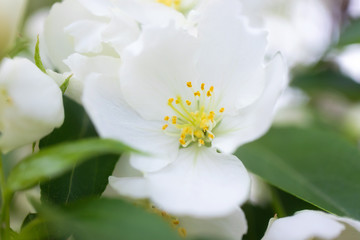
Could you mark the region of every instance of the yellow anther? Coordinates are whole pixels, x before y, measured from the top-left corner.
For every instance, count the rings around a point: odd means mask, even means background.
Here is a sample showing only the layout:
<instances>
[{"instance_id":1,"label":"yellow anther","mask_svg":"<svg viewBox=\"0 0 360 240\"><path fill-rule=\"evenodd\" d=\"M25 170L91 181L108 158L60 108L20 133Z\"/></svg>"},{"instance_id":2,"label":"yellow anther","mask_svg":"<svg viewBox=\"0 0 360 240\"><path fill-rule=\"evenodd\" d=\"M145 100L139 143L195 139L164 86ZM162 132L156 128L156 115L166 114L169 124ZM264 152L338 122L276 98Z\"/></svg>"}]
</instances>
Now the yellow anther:
<instances>
[{"instance_id":1,"label":"yellow anther","mask_svg":"<svg viewBox=\"0 0 360 240\"><path fill-rule=\"evenodd\" d=\"M163 125L162 129L165 130L168 126L168 124L164 124L166 125Z\"/></svg>"},{"instance_id":2,"label":"yellow anther","mask_svg":"<svg viewBox=\"0 0 360 240\"><path fill-rule=\"evenodd\" d=\"M176 104L179 104L180 102L179 98L178 100L177 98L175 101Z\"/></svg>"},{"instance_id":3,"label":"yellow anther","mask_svg":"<svg viewBox=\"0 0 360 240\"><path fill-rule=\"evenodd\" d=\"M164 119L166 121L170 120L169 119L169 116L165 116Z\"/></svg>"},{"instance_id":4,"label":"yellow anther","mask_svg":"<svg viewBox=\"0 0 360 240\"><path fill-rule=\"evenodd\" d=\"M222 108L218 111L221 113L222 113L226 110L223 108Z\"/></svg>"},{"instance_id":5,"label":"yellow anther","mask_svg":"<svg viewBox=\"0 0 360 240\"><path fill-rule=\"evenodd\" d=\"M200 145L204 145L205 144L203 139L199 139L198 141Z\"/></svg>"},{"instance_id":6,"label":"yellow anther","mask_svg":"<svg viewBox=\"0 0 360 240\"><path fill-rule=\"evenodd\" d=\"M214 139L214 135L209 133L208 136L209 138Z\"/></svg>"},{"instance_id":7,"label":"yellow anther","mask_svg":"<svg viewBox=\"0 0 360 240\"><path fill-rule=\"evenodd\" d=\"M200 98L200 92L198 91L194 93L194 96L199 96Z\"/></svg>"},{"instance_id":8,"label":"yellow anther","mask_svg":"<svg viewBox=\"0 0 360 240\"><path fill-rule=\"evenodd\" d=\"M186 83L189 88L193 87L192 86L192 83L190 82L188 82Z\"/></svg>"},{"instance_id":9,"label":"yellow anther","mask_svg":"<svg viewBox=\"0 0 360 240\"><path fill-rule=\"evenodd\" d=\"M178 228L178 232L180 236L185 238L187 236L187 232L186 232L185 228Z\"/></svg>"},{"instance_id":10,"label":"yellow anther","mask_svg":"<svg viewBox=\"0 0 360 240\"><path fill-rule=\"evenodd\" d=\"M212 95L210 90L208 91L207 92L207 96L210 97Z\"/></svg>"},{"instance_id":11,"label":"yellow anther","mask_svg":"<svg viewBox=\"0 0 360 240\"><path fill-rule=\"evenodd\" d=\"M184 135L189 134L193 133L192 132L192 131L191 127L185 127L182 129L181 136L184 134Z\"/></svg>"},{"instance_id":12,"label":"yellow anther","mask_svg":"<svg viewBox=\"0 0 360 240\"><path fill-rule=\"evenodd\" d=\"M197 138L202 138L204 136L202 131L200 130L196 130L194 134Z\"/></svg>"},{"instance_id":13,"label":"yellow anther","mask_svg":"<svg viewBox=\"0 0 360 240\"><path fill-rule=\"evenodd\" d=\"M172 118L172 123L175 124L176 124L177 120L177 118L178 117L174 116Z\"/></svg>"},{"instance_id":14,"label":"yellow anther","mask_svg":"<svg viewBox=\"0 0 360 240\"><path fill-rule=\"evenodd\" d=\"M177 225L179 225L180 221L179 223L179 220L176 219L172 221L172 224Z\"/></svg>"},{"instance_id":15,"label":"yellow anther","mask_svg":"<svg viewBox=\"0 0 360 240\"><path fill-rule=\"evenodd\" d=\"M191 104L192 103L188 100L186 100L186 103L189 107Z\"/></svg>"},{"instance_id":16,"label":"yellow anther","mask_svg":"<svg viewBox=\"0 0 360 240\"><path fill-rule=\"evenodd\" d=\"M179 141L181 145L185 145L186 143L184 139L180 138Z\"/></svg>"},{"instance_id":17,"label":"yellow anther","mask_svg":"<svg viewBox=\"0 0 360 240\"><path fill-rule=\"evenodd\" d=\"M168 100L168 104L171 104L174 100L174 98L169 98Z\"/></svg>"},{"instance_id":18,"label":"yellow anther","mask_svg":"<svg viewBox=\"0 0 360 240\"><path fill-rule=\"evenodd\" d=\"M214 86L211 86L209 90L211 92L215 91L214 90Z\"/></svg>"},{"instance_id":19,"label":"yellow anther","mask_svg":"<svg viewBox=\"0 0 360 240\"><path fill-rule=\"evenodd\" d=\"M201 90L204 90L205 86L205 84L203 82L201 85Z\"/></svg>"}]
</instances>

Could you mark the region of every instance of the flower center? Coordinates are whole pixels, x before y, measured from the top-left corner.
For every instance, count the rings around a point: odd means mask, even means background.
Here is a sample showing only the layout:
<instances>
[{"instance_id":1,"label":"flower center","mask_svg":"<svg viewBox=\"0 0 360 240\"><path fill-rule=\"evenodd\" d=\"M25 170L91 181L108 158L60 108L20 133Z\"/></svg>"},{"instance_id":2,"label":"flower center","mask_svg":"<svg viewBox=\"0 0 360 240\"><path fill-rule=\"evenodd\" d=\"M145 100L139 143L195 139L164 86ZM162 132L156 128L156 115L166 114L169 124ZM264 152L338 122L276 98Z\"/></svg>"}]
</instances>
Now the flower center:
<instances>
[{"instance_id":1,"label":"flower center","mask_svg":"<svg viewBox=\"0 0 360 240\"><path fill-rule=\"evenodd\" d=\"M169 135L179 136L179 142L181 146L185 147L194 142L198 143L199 146L205 145L209 145L215 137L212 131L221 120L223 116L224 108L216 109L215 95L213 86L205 90L205 83L201 84L200 90L195 90L193 87L191 82L187 82L186 85L193 92L192 99L184 99L180 96L175 97L177 99L171 98L168 101L168 106L173 110L174 114L173 116L165 116L164 120L168 122L161 127L165 133Z\"/></svg>"},{"instance_id":2,"label":"flower center","mask_svg":"<svg viewBox=\"0 0 360 240\"><path fill-rule=\"evenodd\" d=\"M180 8L181 2L181 0L157 0L157 2L165 5L169 7L171 7L177 10L181 9Z\"/></svg>"}]
</instances>

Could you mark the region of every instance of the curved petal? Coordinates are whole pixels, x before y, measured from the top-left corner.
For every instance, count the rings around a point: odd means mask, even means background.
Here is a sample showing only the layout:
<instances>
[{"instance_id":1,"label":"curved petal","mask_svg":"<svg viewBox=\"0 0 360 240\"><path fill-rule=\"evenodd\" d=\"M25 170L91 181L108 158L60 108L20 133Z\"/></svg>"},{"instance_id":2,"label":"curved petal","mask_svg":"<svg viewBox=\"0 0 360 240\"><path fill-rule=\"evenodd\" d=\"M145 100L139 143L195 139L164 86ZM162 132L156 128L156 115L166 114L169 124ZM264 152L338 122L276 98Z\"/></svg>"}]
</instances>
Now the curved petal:
<instances>
[{"instance_id":1,"label":"curved petal","mask_svg":"<svg viewBox=\"0 0 360 240\"><path fill-rule=\"evenodd\" d=\"M99 134L103 137L111 138L119 140L135 148L152 154L155 159L162 159L168 163L174 160L178 151L178 139L164 134L162 130L162 123L157 121L148 121L143 119L123 101L121 91L116 81L106 81L106 79L89 79L85 84L83 96L83 102L84 106L92 120ZM143 171L147 170L147 166L153 169L152 161L152 157L146 158L142 157L144 164L142 165L138 163L136 166Z\"/></svg>"},{"instance_id":2,"label":"curved petal","mask_svg":"<svg viewBox=\"0 0 360 240\"><path fill-rule=\"evenodd\" d=\"M115 7L114 2L115 1L109 0L78 0L82 5L85 8L90 12L95 15L98 16L102 16L109 17L111 14L111 10Z\"/></svg>"},{"instance_id":3,"label":"curved petal","mask_svg":"<svg viewBox=\"0 0 360 240\"><path fill-rule=\"evenodd\" d=\"M307 240L315 238L326 239L336 239L345 228L344 225L332 219L322 212L318 211L305 210L298 212L293 216L287 217L274 220L268 228L262 240Z\"/></svg>"},{"instance_id":4,"label":"curved petal","mask_svg":"<svg viewBox=\"0 0 360 240\"><path fill-rule=\"evenodd\" d=\"M102 34L107 27L107 23L101 22L97 20L79 20L69 25L64 28L65 33L72 37L74 42L74 48L76 52L83 53L99 53L103 50L102 43Z\"/></svg>"},{"instance_id":5,"label":"curved petal","mask_svg":"<svg viewBox=\"0 0 360 240\"><path fill-rule=\"evenodd\" d=\"M213 132L216 137L212 142L213 146L226 153L230 153L236 150L236 148L245 143L255 140L264 134L270 126L272 121L277 100L287 85L287 71L282 57L278 54L266 67L264 71L264 75L266 84L265 88L261 96L251 105L238 111L236 116L225 115L222 121Z\"/></svg>"},{"instance_id":6,"label":"curved petal","mask_svg":"<svg viewBox=\"0 0 360 240\"><path fill-rule=\"evenodd\" d=\"M195 56L197 47L195 39L185 31L171 26L164 28L156 28L148 27L143 29L143 33L139 40L124 51L123 60L124 64L121 73L121 85L124 95L125 100L144 118L150 120L161 120L163 117L172 113L171 109L168 105L168 98L176 98L177 95L187 98L193 94L186 86L186 82L191 81L196 81Z\"/></svg>"},{"instance_id":7,"label":"curved petal","mask_svg":"<svg viewBox=\"0 0 360 240\"><path fill-rule=\"evenodd\" d=\"M234 156L217 153L215 149L193 146L192 147L181 149L176 160L171 164L157 172L145 174L145 177L148 179L151 197L156 206L174 215L189 215L199 217L214 217L223 216L229 214L233 211L241 204L247 200L250 187L250 178L243 164Z\"/></svg>"},{"instance_id":8,"label":"curved petal","mask_svg":"<svg viewBox=\"0 0 360 240\"><path fill-rule=\"evenodd\" d=\"M148 198L149 196L147 183L146 179L142 178L130 177L126 177L118 178L110 176L109 179L109 184L113 190L114 189L118 194L124 196L137 199Z\"/></svg>"},{"instance_id":9,"label":"curved petal","mask_svg":"<svg viewBox=\"0 0 360 240\"><path fill-rule=\"evenodd\" d=\"M2 134L0 136L0 147L3 152L7 152L19 146L31 143L50 133L55 127L59 127L62 123L64 118L64 112L62 102L62 94L58 86L50 77L43 73L32 63L28 59L16 58L14 59L6 59L2 62L0 70L0 130Z\"/></svg>"},{"instance_id":10,"label":"curved petal","mask_svg":"<svg viewBox=\"0 0 360 240\"><path fill-rule=\"evenodd\" d=\"M247 222L243 211L239 207L236 210L228 215L223 217L213 218L205 218L181 217L179 218L180 222L180 227L183 227L186 231L188 236L193 237L198 237L216 239L237 240L242 239L242 237L247 231Z\"/></svg>"},{"instance_id":11,"label":"curved petal","mask_svg":"<svg viewBox=\"0 0 360 240\"><path fill-rule=\"evenodd\" d=\"M262 69L267 41L265 31L249 28L247 21L241 14L241 10L240 1L236 0L210 0L208 1L203 1L199 8L198 25L198 37L200 49L200 55L198 65L197 65L200 77L204 81L220 90L221 105L230 112L240 107L243 107L253 102L260 94L264 87L263 80L255 75Z\"/></svg>"},{"instance_id":12,"label":"curved petal","mask_svg":"<svg viewBox=\"0 0 360 240\"><path fill-rule=\"evenodd\" d=\"M68 56L74 52L74 47L72 38L65 33L64 29L69 25L77 21L87 19L91 20L95 20L95 17L90 13L76 0L66 0L62 2L54 4L51 9L48 17L45 22L44 31L44 37L46 45L46 49L50 59L56 68L62 72L65 72L69 70L67 66L63 62Z\"/></svg>"}]
</instances>

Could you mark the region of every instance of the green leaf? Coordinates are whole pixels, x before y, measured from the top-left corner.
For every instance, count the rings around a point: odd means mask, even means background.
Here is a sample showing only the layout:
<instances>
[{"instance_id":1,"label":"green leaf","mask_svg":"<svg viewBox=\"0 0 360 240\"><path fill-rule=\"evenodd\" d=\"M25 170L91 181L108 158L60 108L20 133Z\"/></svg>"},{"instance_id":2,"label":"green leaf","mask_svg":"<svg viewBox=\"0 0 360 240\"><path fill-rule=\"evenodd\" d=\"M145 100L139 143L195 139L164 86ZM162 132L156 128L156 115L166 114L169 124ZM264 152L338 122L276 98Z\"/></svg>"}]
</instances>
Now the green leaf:
<instances>
[{"instance_id":1,"label":"green leaf","mask_svg":"<svg viewBox=\"0 0 360 240\"><path fill-rule=\"evenodd\" d=\"M108 183L108 178L112 173L119 156L117 155L101 155L103 156L94 157L82 164L74 165L71 171L51 180L41 184L41 197L43 201L49 201L56 204L66 204L76 200L93 196L100 196ZM66 97L64 97L65 120L61 128L55 130L45 138L40 141L40 148L42 149L62 142L98 136L95 129L83 108L83 107Z\"/></svg>"},{"instance_id":2,"label":"green leaf","mask_svg":"<svg viewBox=\"0 0 360 240\"><path fill-rule=\"evenodd\" d=\"M35 47L35 51L34 58L36 66L43 72L46 73L46 70L44 66L43 65L40 54L39 43L39 36L37 36L37 41Z\"/></svg>"},{"instance_id":3,"label":"green leaf","mask_svg":"<svg viewBox=\"0 0 360 240\"><path fill-rule=\"evenodd\" d=\"M327 211L343 216L343 215L360 220L360 210L359 206L360 196L360 153L357 148L336 134L330 131L313 128L307 128L286 127L282 128L275 128L269 131L269 133L258 141L245 145L237 150L235 154L242 160L247 169L260 176L271 184L284 190Z\"/></svg>"},{"instance_id":4,"label":"green leaf","mask_svg":"<svg viewBox=\"0 0 360 240\"><path fill-rule=\"evenodd\" d=\"M328 92L333 92L341 95L353 101L360 101L360 85L354 81L350 78L342 74L333 64L326 62L320 62L319 64L313 67L300 72L295 73L295 75L291 85L300 88L304 91L311 96L318 96L319 93L327 91Z\"/></svg>"},{"instance_id":5,"label":"green leaf","mask_svg":"<svg viewBox=\"0 0 360 240\"><path fill-rule=\"evenodd\" d=\"M360 43L360 19L356 19L356 20L351 21L349 25L345 27L343 31L340 36L339 42L338 43L338 47L343 47L347 45Z\"/></svg>"},{"instance_id":6,"label":"green leaf","mask_svg":"<svg viewBox=\"0 0 360 240\"><path fill-rule=\"evenodd\" d=\"M110 153L113 154L120 154L124 152L136 151L117 141L108 139L87 139L84 140L60 144L43 150L24 159L12 169L8 178L7 183L9 190L13 192L30 188L34 186L40 182L45 181L52 177L58 176L70 169L76 164L78 164L92 157Z\"/></svg>"},{"instance_id":7,"label":"green leaf","mask_svg":"<svg viewBox=\"0 0 360 240\"><path fill-rule=\"evenodd\" d=\"M53 227L60 232L65 233L72 234L76 240L100 240L98 239L115 240L121 239L132 240L154 239L159 240L179 240L181 239L175 230L170 227L170 223L168 223L158 215L149 213L140 208L133 205L122 200L114 199L94 199L87 201L81 201L80 203L74 204L62 209L54 209L44 208L39 211L43 218L50 222Z\"/></svg>"}]
</instances>

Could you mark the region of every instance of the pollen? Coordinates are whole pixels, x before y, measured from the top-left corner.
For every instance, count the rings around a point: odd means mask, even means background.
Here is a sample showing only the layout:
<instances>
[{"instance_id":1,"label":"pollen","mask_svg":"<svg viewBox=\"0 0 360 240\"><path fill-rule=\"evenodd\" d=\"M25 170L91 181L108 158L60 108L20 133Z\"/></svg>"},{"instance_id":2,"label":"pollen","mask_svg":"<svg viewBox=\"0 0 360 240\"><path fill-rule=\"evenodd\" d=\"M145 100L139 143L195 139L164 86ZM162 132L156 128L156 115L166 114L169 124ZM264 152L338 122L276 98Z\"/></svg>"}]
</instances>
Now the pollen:
<instances>
[{"instance_id":1,"label":"pollen","mask_svg":"<svg viewBox=\"0 0 360 240\"><path fill-rule=\"evenodd\" d=\"M210 87L208 91L205 88L205 83L198 84L198 89L190 82L186 82L186 86L190 89L195 96L183 101L181 95L178 95L174 98L168 98L168 104L174 113L171 117L165 115L164 120L170 123L163 126L164 133L168 135L177 137L181 147L187 147L192 144L197 144L198 148L204 146L209 147L216 136L212 133L219 122L220 123L223 117L222 113L225 108L218 108L216 105L218 101L216 101L213 86ZM169 126L171 122L171 129L168 130ZM200 92L204 93L202 98ZM221 109L216 111L215 109Z\"/></svg>"}]
</instances>

